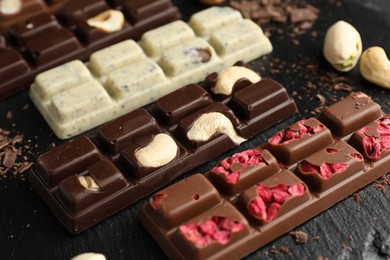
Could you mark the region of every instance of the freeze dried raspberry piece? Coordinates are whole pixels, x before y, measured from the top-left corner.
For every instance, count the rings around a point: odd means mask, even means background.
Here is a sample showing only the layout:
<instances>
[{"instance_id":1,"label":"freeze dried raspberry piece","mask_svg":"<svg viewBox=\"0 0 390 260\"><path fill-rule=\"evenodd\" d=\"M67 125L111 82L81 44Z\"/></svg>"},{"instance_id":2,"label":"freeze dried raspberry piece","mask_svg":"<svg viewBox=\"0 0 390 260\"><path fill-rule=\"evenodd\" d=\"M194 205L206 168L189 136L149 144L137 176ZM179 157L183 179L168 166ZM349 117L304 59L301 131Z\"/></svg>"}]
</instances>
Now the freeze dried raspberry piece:
<instances>
[{"instance_id":1,"label":"freeze dried raspberry piece","mask_svg":"<svg viewBox=\"0 0 390 260\"><path fill-rule=\"evenodd\" d=\"M319 167L310 163L306 161L303 161L300 165L301 170L305 172L307 172L318 173L322 178L327 179L331 178L333 174L340 173L341 173L347 170L349 166L348 164L338 163L325 163L327 162L322 163Z\"/></svg>"},{"instance_id":2,"label":"freeze dried raspberry piece","mask_svg":"<svg viewBox=\"0 0 390 260\"><path fill-rule=\"evenodd\" d=\"M377 126L376 127L376 131L377 135L371 135L369 127L364 127L357 132L364 135L363 140L363 145L369 157L379 160L382 152L385 151L390 150L390 118L383 118L376 121Z\"/></svg>"},{"instance_id":3,"label":"freeze dried raspberry piece","mask_svg":"<svg viewBox=\"0 0 390 260\"><path fill-rule=\"evenodd\" d=\"M229 157L221 161L219 165L213 168L214 173L219 173L225 175L226 182L231 184L235 184L239 181L240 175L240 170L233 170L233 164L237 163L241 165L243 169L252 166L264 164L262 165L268 165L268 164L259 151L255 149L251 149L235 154L231 157Z\"/></svg>"},{"instance_id":4,"label":"freeze dried raspberry piece","mask_svg":"<svg viewBox=\"0 0 390 260\"><path fill-rule=\"evenodd\" d=\"M305 135L307 135L311 136L322 130L325 127L321 124L317 126L309 126L305 125L306 120L302 120L294 124L298 127L291 126L282 131L279 132L269 139L270 144L287 144L293 141L293 140L300 139Z\"/></svg>"},{"instance_id":5,"label":"freeze dried raspberry piece","mask_svg":"<svg viewBox=\"0 0 390 260\"><path fill-rule=\"evenodd\" d=\"M257 184L257 197L251 201L248 205L248 212L253 216L262 220L267 221L271 221L277 217L280 209L284 202L290 198L294 196L298 197L303 195L305 191L305 186L301 183L294 184L289 186L281 183L276 186L271 188L266 186L262 184Z\"/></svg>"},{"instance_id":6,"label":"freeze dried raspberry piece","mask_svg":"<svg viewBox=\"0 0 390 260\"><path fill-rule=\"evenodd\" d=\"M186 239L193 242L197 245L202 247L210 245L214 241L222 245L228 244L232 233L239 232L244 228L244 224L239 221L236 221L226 217L214 216L210 219L205 221L199 225L193 222L181 225L178 230L186 237Z\"/></svg>"},{"instance_id":7,"label":"freeze dried raspberry piece","mask_svg":"<svg viewBox=\"0 0 390 260\"><path fill-rule=\"evenodd\" d=\"M152 206L156 209L163 198L167 197L167 194L155 194L152 198Z\"/></svg>"}]
</instances>

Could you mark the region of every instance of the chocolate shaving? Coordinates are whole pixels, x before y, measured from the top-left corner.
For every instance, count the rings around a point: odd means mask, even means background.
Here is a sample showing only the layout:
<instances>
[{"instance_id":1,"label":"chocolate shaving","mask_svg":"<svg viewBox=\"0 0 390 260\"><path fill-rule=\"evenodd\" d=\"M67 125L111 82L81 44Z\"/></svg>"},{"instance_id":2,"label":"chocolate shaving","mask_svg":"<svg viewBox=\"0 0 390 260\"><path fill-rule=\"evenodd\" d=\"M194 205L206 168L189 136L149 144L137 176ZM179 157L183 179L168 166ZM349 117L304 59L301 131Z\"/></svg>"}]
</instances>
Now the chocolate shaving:
<instances>
[{"instance_id":1,"label":"chocolate shaving","mask_svg":"<svg viewBox=\"0 0 390 260\"><path fill-rule=\"evenodd\" d=\"M10 168L14 165L15 159L16 161L17 152L10 149L5 152L5 155L3 161L3 166L8 167L6 168Z\"/></svg>"},{"instance_id":2,"label":"chocolate shaving","mask_svg":"<svg viewBox=\"0 0 390 260\"><path fill-rule=\"evenodd\" d=\"M308 238L308 234L306 232L300 231L295 231L288 233L294 238L296 243L299 244L305 244L307 242Z\"/></svg>"}]
</instances>

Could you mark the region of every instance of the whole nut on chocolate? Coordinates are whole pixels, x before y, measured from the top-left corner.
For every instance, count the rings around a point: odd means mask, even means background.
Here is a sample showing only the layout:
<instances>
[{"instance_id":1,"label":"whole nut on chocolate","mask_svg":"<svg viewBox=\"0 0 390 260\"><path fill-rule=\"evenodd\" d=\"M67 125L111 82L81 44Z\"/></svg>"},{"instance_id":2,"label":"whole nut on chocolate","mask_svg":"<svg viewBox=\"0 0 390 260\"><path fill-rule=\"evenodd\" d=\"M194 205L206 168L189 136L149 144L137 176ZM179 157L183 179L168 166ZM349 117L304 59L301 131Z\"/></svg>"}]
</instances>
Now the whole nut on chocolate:
<instances>
[{"instance_id":1,"label":"whole nut on chocolate","mask_svg":"<svg viewBox=\"0 0 390 260\"><path fill-rule=\"evenodd\" d=\"M239 144L247 140L246 139L238 135L235 130L231 122L226 116L221 113L217 112L211 112L206 114L201 115L194 123L190 129L187 134L188 139L194 141L206 141L210 139L214 135L218 133L225 134L231 138L234 143Z\"/></svg>"},{"instance_id":2,"label":"whole nut on chocolate","mask_svg":"<svg viewBox=\"0 0 390 260\"><path fill-rule=\"evenodd\" d=\"M173 160L176 156L178 152L178 147L174 140L169 135L165 134L157 134L153 139L148 145L140 149L135 152L135 156L142 165L146 167L159 167L164 165Z\"/></svg>"},{"instance_id":3,"label":"whole nut on chocolate","mask_svg":"<svg viewBox=\"0 0 390 260\"><path fill-rule=\"evenodd\" d=\"M218 79L215 85L212 89L213 93L219 94L230 95L232 92L234 85L239 79L244 78L248 80L252 83L255 83L261 80L261 77L256 73L255 72L244 67L238 66L233 66L225 69L220 72L218 76Z\"/></svg>"},{"instance_id":4,"label":"whole nut on chocolate","mask_svg":"<svg viewBox=\"0 0 390 260\"><path fill-rule=\"evenodd\" d=\"M358 61L362 51L362 43L360 35L358 31L350 24L344 21L338 21L330 27L326 33L325 38L323 50L325 57L332 66L336 69L340 71L348 71L354 68Z\"/></svg>"},{"instance_id":5,"label":"whole nut on chocolate","mask_svg":"<svg viewBox=\"0 0 390 260\"><path fill-rule=\"evenodd\" d=\"M361 57L360 64L360 71L363 77L367 80L377 85L385 88L390 89L390 62L388 58L384 49L378 46L374 46L364 51Z\"/></svg>"}]
</instances>

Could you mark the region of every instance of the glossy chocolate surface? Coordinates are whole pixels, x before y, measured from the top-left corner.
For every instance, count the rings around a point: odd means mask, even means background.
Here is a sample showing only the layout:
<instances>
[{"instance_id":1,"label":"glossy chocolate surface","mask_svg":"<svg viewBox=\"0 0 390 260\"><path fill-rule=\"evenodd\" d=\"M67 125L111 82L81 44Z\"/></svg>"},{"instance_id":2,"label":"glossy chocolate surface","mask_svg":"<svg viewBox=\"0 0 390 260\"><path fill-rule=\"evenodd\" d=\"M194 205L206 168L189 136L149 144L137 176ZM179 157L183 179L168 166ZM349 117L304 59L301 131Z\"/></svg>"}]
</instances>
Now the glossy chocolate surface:
<instances>
[{"instance_id":1,"label":"glossy chocolate surface","mask_svg":"<svg viewBox=\"0 0 390 260\"><path fill-rule=\"evenodd\" d=\"M138 109L101 126L98 130L96 136L91 139L82 135L41 155L34 166L30 176L30 182L35 189L48 204L60 220L71 233L78 233L147 195L181 175L199 165L238 145L228 135L218 129L206 141L198 141L188 136L189 131L199 118L205 115L216 113L223 116L230 123L237 135L241 135L240 129L244 125L258 124L265 112L254 114L252 120L248 121L237 116L235 109L211 99L211 95L199 85L190 84L160 99L147 109ZM171 137L176 147L177 151L173 159L160 166L145 166L137 156L138 151L150 147L161 132ZM265 129L270 127L292 115L296 112L296 105L283 88L285 93L284 98L273 112L274 119L251 132L247 131L240 138L244 140L256 135ZM76 176L90 175L95 181L100 191L83 189ZM112 168L113 176L108 176L105 172L99 173L97 164L108 161L103 164ZM265 151L263 155L269 162L269 168L274 170L278 168L275 160L269 160L270 154ZM151 158L159 161L165 154L166 145L161 145L156 148L162 151L158 153L159 158ZM200 191L194 194L194 198L203 201L203 196ZM252 167L244 170L249 180ZM280 91L280 85L271 84L269 88L276 87L275 91ZM248 181L244 177L241 186L246 188ZM260 88L250 89L255 96ZM270 107L271 103L264 102L265 106Z\"/></svg>"},{"instance_id":2,"label":"glossy chocolate surface","mask_svg":"<svg viewBox=\"0 0 390 260\"><path fill-rule=\"evenodd\" d=\"M5 74L0 83L0 100L5 98L28 87L34 77L39 73L74 59L86 60L93 52L123 40L131 38L137 39L146 31L180 18L180 13L170 0L150 1L74 1L66 0L54 1L31 0L22 2L21 10L13 15L0 14L0 32L4 37L0 36L0 51L3 55L0 64L0 75ZM109 33L88 25L87 20L101 13L111 9L121 10L124 14L125 20L121 30ZM25 70L14 75L7 73L11 68L16 68L20 64L24 64ZM7 54L17 52L16 56Z\"/></svg>"},{"instance_id":3,"label":"glossy chocolate surface","mask_svg":"<svg viewBox=\"0 0 390 260\"><path fill-rule=\"evenodd\" d=\"M356 104L363 102L360 97L367 101L367 95L354 92L351 96L334 104L325 110L318 120L313 118L299 121L270 138L268 142L258 147L241 152L223 160L209 172L203 175L199 174L194 175L158 192L142 207L139 218L149 232L170 259L240 259L330 207L354 192L390 171L390 149L386 137L390 129L389 115L384 116L379 106L371 101L361 106ZM377 138L379 157L373 158L367 150L372 141L363 140L364 136ZM357 124L355 119L338 120L337 125L341 128L334 133L333 129L336 124L329 118L337 118L339 114L346 115L363 115ZM213 200L207 204L199 198L208 193L213 193ZM169 226L160 224L162 211L165 217L164 222L170 222ZM167 219L173 213L181 218ZM220 224L229 223L229 228ZM364 125L361 130L356 125ZM260 153L262 159L257 159ZM350 131L354 132L351 138Z\"/></svg>"}]
</instances>

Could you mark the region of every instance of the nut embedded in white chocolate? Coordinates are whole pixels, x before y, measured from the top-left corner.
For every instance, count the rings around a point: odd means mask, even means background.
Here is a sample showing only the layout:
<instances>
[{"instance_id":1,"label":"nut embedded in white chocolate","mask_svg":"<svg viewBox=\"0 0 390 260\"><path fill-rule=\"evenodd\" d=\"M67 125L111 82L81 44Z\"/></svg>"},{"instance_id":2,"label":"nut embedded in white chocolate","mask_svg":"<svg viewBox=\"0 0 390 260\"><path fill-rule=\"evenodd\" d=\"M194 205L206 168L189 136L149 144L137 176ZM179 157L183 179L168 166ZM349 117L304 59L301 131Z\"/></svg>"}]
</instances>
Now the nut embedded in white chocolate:
<instances>
[{"instance_id":1,"label":"nut embedded in white chocolate","mask_svg":"<svg viewBox=\"0 0 390 260\"><path fill-rule=\"evenodd\" d=\"M251 83L255 83L261 80L261 77L256 73L255 72L244 67L238 66L233 66L222 70L218 75L218 80L216 84L213 88L212 91L216 94L218 94L231 95L235 83L240 79L244 78L250 81Z\"/></svg>"},{"instance_id":2,"label":"nut embedded in white chocolate","mask_svg":"<svg viewBox=\"0 0 390 260\"><path fill-rule=\"evenodd\" d=\"M78 179L81 185L86 188L86 189L90 191L96 191L94 192L101 191L101 189L100 188L92 177L88 175L84 176L79 176Z\"/></svg>"},{"instance_id":3,"label":"nut embedded in white chocolate","mask_svg":"<svg viewBox=\"0 0 390 260\"><path fill-rule=\"evenodd\" d=\"M360 35L358 31L350 24L344 21L339 21L330 27L326 33L323 51L325 57L332 66L336 69L340 71L349 71L355 67L359 59L362 52L362 43Z\"/></svg>"},{"instance_id":4,"label":"nut embedded in white chocolate","mask_svg":"<svg viewBox=\"0 0 390 260\"><path fill-rule=\"evenodd\" d=\"M135 156L139 163L146 167L160 167L167 164L175 158L177 154L178 148L176 143L171 136L162 133L157 135L153 139L151 143L135 152Z\"/></svg>"},{"instance_id":5,"label":"nut embedded in white chocolate","mask_svg":"<svg viewBox=\"0 0 390 260\"><path fill-rule=\"evenodd\" d=\"M113 32L120 31L122 28L124 24L124 16L122 12L117 10L108 10L106 11L101 13L96 16L91 18L87 20L87 24L92 27L98 28L100 30L104 32Z\"/></svg>"},{"instance_id":6,"label":"nut embedded in white chocolate","mask_svg":"<svg viewBox=\"0 0 390 260\"><path fill-rule=\"evenodd\" d=\"M237 134L230 119L221 113L217 112L211 112L202 115L196 120L190 129L187 133L188 139L194 141L206 141L210 139L213 135L217 133L221 133L225 134L230 137L233 142L238 145L247 140Z\"/></svg>"}]
</instances>

